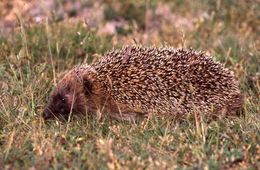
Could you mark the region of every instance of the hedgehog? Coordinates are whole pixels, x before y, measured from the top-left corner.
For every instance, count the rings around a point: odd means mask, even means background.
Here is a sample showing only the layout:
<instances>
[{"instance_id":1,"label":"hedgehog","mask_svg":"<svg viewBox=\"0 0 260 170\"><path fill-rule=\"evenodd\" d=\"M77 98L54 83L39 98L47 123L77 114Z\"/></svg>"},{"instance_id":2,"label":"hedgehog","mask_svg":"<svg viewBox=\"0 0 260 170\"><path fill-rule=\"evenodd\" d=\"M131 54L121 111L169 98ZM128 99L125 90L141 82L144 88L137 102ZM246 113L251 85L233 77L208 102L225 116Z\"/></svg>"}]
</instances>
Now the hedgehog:
<instances>
[{"instance_id":1,"label":"hedgehog","mask_svg":"<svg viewBox=\"0 0 260 170\"><path fill-rule=\"evenodd\" d=\"M133 45L135 46L127 46L120 49L114 49L108 52L97 61L91 64L83 64L75 67L64 76L57 85L51 95L49 103L43 113L43 117L46 119L59 116L67 117L72 114L85 113L94 113L101 117L101 115L107 115L113 118L124 119L133 119L139 116L147 116L151 114L182 116L191 113L202 113L208 115L216 115L220 114L229 115L235 115L241 107L243 103L243 98L238 86L238 82L234 78L233 72L223 66L218 62L214 61L212 57L203 52L198 52L192 49L178 49L166 46L158 47L148 47Z\"/></svg>"}]
</instances>

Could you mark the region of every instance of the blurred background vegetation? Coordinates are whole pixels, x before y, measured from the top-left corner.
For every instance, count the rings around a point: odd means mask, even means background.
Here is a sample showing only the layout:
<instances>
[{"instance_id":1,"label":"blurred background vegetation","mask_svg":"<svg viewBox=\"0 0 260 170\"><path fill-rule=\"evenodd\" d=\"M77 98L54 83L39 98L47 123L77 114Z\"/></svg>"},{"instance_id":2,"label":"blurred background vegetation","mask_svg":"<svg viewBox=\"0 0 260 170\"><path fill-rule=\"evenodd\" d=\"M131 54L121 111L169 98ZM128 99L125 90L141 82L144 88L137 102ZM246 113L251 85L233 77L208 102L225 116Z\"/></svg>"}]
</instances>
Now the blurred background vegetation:
<instances>
[{"instance_id":1,"label":"blurred background vegetation","mask_svg":"<svg viewBox=\"0 0 260 170\"><path fill-rule=\"evenodd\" d=\"M260 103L259 99L260 93L260 2L256 0L199 0L195 1L183 0L143 0L139 1L129 0L28 0L1 0L0 5L0 136L0 169L45 169L49 168L58 169L73 167L77 169L190 169L260 169ZM104 119L98 121L95 117L89 116L82 118L75 117L71 122L56 120L47 124L42 121L40 114L56 81L63 72L72 68L77 64L86 62L90 63L112 48L117 48L133 44L152 45L157 46L168 45L178 48L191 48L204 51L213 56L225 66L233 70L245 97L244 110L241 116L233 118L223 118L215 120L209 120L203 116L196 118L187 116L185 120L169 120L165 118L155 118L134 122L126 122Z\"/></svg>"}]
</instances>

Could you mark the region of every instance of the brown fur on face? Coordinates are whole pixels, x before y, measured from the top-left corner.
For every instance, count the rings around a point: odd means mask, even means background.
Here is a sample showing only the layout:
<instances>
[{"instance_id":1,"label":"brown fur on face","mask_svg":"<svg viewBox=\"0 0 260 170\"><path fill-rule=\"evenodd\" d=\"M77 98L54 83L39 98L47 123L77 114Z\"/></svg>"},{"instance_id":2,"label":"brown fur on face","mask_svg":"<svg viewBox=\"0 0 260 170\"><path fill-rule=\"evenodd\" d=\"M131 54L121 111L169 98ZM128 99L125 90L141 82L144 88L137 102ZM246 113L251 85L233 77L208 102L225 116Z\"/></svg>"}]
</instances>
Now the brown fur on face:
<instances>
[{"instance_id":1,"label":"brown fur on face","mask_svg":"<svg viewBox=\"0 0 260 170\"><path fill-rule=\"evenodd\" d=\"M63 79L59 82L57 86L52 93L49 102L48 106L44 109L43 116L44 119L48 119L53 117L57 117L61 116L67 119L70 113L78 113L95 112L98 110L104 111L105 106L110 106L113 104L106 102L108 98L104 97L105 92L102 87L98 85L100 84L94 81L96 76L92 71L86 72L83 74L81 69L74 68L72 71L65 75Z\"/></svg>"},{"instance_id":2,"label":"brown fur on face","mask_svg":"<svg viewBox=\"0 0 260 170\"><path fill-rule=\"evenodd\" d=\"M53 117L56 117L60 115L66 118L68 117L71 112L84 112L85 108L84 104L85 99L84 92L83 84L80 81L76 80L74 76L73 77L71 73L69 73L60 81L55 89L52 93L50 99L50 101L43 113L43 117L46 119Z\"/></svg>"}]
</instances>

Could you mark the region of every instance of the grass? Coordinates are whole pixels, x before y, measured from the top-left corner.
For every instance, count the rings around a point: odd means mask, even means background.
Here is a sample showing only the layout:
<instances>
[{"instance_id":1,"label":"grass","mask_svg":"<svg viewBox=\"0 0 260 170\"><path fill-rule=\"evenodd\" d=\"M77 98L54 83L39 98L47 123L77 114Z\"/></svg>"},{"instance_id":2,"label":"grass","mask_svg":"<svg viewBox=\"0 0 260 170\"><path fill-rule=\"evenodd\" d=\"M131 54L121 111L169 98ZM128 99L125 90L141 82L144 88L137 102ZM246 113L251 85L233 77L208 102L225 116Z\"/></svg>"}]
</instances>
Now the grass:
<instances>
[{"instance_id":1,"label":"grass","mask_svg":"<svg viewBox=\"0 0 260 170\"><path fill-rule=\"evenodd\" d=\"M40 25L26 26L21 19L20 24L20 29L7 36L0 35L0 136L0 169L27 169L31 168L42 169L62 169L66 168L79 169L226 169L260 169L260 106L259 102L260 88L259 74L260 70L259 28L257 24L260 8L254 1L246 2L242 0L236 1L211 1L201 0L196 2L174 1L167 2L173 11L185 17L198 16L204 12L208 13L208 17L195 20L193 29L181 31L165 24L158 37L151 36L147 41L143 41L141 36L144 32L145 23L140 18L135 22L140 22L141 30L134 30L132 34L101 36L81 23L76 24L56 23L47 23ZM198 50L205 50L214 56L227 67L233 69L245 96L245 102L243 108L243 114L237 117L210 120L205 116L189 116L183 120L168 119L164 117L139 120L135 122L118 121L105 118L98 120L93 116L73 117L70 123L58 119L47 123L41 119L41 112L48 100L48 96L59 76L63 72L82 62L91 62L97 54L102 54L113 47L119 47L134 39L143 44L158 45L165 43L175 47L192 47ZM136 14L144 13L137 8L132 15L131 23L135 18ZM117 14L106 11L112 19ZM125 16L124 11L119 14ZM157 2L152 2L154 7ZM129 8L133 8L132 2Z\"/></svg>"}]
</instances>

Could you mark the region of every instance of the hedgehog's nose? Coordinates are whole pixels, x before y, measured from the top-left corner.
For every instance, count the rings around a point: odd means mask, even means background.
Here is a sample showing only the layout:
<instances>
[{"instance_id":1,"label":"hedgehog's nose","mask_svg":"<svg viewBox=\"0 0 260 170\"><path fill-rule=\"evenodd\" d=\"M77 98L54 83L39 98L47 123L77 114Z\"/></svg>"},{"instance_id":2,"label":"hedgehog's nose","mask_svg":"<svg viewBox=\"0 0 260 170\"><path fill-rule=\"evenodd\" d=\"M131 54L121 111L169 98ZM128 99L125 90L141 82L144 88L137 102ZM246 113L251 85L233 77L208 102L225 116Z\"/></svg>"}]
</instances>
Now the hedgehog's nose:
<instances>
[{"instance_id":1,"label":"hedgehog's nose","mask_svg":"<svg viewBox=\"0 0 260 170\"><path fill-rule=\"evenodd\" d=\"M42 116L42 117L46 120L51 118L52 116L52 112L48 109L50 108L47 108L43 111Z\"/></svg>"}]
</instances>

